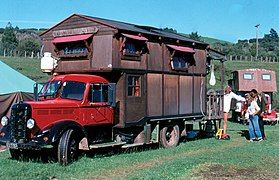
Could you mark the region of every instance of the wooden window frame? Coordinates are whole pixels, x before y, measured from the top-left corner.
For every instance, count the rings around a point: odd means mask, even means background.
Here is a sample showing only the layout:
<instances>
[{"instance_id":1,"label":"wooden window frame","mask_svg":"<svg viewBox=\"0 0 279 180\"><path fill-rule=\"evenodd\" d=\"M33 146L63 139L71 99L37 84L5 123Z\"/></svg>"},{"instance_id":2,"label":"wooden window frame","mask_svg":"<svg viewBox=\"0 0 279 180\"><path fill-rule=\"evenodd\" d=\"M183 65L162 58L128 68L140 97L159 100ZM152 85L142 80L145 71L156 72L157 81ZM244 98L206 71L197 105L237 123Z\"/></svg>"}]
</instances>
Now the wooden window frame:
<instances>
[{"instance_id":1,"label":"wooden window frame","mask_svg":"<svg viewBox=\"0 0 279 180\"><path fill-rule=\"evenodd\" d=\"M125 37L123 37L123 40L122 40L120 52L121 52L121 59L124 60L141 61L141 58L143 54L147 53L147 45L145 41L143 41L132 39ZM127 44L131 44L135 46L136 52L134 53L127 52L126 46Z\"/></svg>"},{"instance_id":2,"label":"wooden window frame","mask_svg":"<svg viewBox=\"0 0 279 180\"><path fill-rule=\"evenodd\" d=\"M127 75L127 79L126 83L127 87L127 97L134 97L136 98L141 97L142 93L142 83L141 81L142 79L140 75ZM129 78L132 78L132 84L129 84ZM129 94L129 89L132 88L132 94ZM139 79L138 80L138 84L137 85L137 80L135 78Z\"/></svg>"},{"instance_id":3,"label":"wooden window frame","mask_svg":"<svg viewBox=\"0 0 279 180\"><path fill-rule=\"evenodd\" d=\"M171 69L177 71L183 71L187 72L190 66L196 65L195 62L194 55L192 53L180 52L179 52L175 50L174 49L171 55L171 62L170 60L171 65ZM181 61L185 60L183 61L185 61L185 67L175 67L174 64L174 58L178 58L180 62Z\"/></svg>"}]
</instances>

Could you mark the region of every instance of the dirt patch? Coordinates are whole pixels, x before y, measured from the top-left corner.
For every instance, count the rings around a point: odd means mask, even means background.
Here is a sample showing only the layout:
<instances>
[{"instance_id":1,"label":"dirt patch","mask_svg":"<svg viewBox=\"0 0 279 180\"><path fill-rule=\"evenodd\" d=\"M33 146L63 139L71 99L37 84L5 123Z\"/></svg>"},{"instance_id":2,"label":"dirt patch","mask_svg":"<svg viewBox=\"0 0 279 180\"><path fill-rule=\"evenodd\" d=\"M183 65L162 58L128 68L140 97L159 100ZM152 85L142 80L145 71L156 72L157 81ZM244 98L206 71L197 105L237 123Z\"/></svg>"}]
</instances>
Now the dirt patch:
<instances>
[{"instance_id":1,"label":"dirt patch","mask_svg":"<svg viewBox=\"0 0 279 180\"><path fill-rule=\"evenodd\" d=\"M129 174L133 174L141 170L148 169L153 167L158 166L166 162L168 162L185 157L198 156L199 154L210 153L218 153L223 152L223 151L232 147L242 146L244 144L232 140L230 144L222 144L222 145L218 150L210 151L215 148L214 147L207 149L201 149L185 152L180 153L171 155L172 156L163 156L159 158L150 159L149 161L136 163L127 167L116 167L116 168L100 172L100 174L98 174L98 177L94 176L95 177L91 177L88 179L94 178L92 179L98 178L105 179L109 179L119 177L117 178L122 178L129 175Z\"/></svg>"},{"instance_id":2,"label":"dirt patch","mask_svg":"<svg viewBox=\"0 0 279 180\"><path fill-rule=\"evenodd\" d=\"M230 166L226 166L219 164L203 164L193 173L193 177L200 179L275 179L278 177L279 173L277 172L263 170L259 168L247 167L243 167Z\"/></svg>"}]
</instances>

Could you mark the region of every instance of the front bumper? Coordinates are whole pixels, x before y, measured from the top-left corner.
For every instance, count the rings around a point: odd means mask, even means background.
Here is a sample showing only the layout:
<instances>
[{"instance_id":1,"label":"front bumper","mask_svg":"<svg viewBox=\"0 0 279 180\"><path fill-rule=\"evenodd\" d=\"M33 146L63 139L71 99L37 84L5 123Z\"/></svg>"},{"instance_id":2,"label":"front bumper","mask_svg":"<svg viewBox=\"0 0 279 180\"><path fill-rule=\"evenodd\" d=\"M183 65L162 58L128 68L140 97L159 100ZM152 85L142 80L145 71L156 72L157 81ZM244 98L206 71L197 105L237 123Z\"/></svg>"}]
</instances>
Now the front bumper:
<instances>
[{"instance_id":1,"label":"front bumper","mask_svg":"<svg viewBox=\"0 0 279 180\"><path fill-rule=\"evenodd\" d=\"M37 136L32 139L28 142L23 143L19 142L14 142L11 140L9 127L5 128L5 127L0 129L0 145L7 146L7 148L12 149L17 149L34 150L40 150L44 148L53 148L53 146L48 142L50 141L45 142L43 139L43 136Z\"/></svg>"}]
</instances>

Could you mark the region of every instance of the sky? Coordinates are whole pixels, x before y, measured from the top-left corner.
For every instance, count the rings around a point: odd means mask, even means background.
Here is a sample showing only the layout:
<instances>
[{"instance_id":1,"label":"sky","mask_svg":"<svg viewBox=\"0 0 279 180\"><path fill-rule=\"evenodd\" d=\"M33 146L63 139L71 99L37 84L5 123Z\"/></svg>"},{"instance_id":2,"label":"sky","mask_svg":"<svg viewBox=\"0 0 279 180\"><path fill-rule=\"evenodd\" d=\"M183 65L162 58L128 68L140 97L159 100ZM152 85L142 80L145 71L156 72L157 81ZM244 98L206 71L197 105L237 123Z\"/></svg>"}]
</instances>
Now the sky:
<instances>
[{"instance_id":1,"label":"sky","mask_svg":"<svg viewBox=\"0 0 279 180\"><path fill-rule=\"evenodd\" d=\"M60 22L74 13L115 20L135 24L153 26L159 28L163 28L167 27L175 29L179 32L189 34L196 31L200 35L219 39L232 42L245 39L255 38L256 34L256 30L255 25L260 24L258 31L259 37L263 37L265 33L267 35L272 27L279 32L279 0L0 0L0 27L5 27L9 21L12 23L13 27L17 26L20 28L49 28Z\"/></svg>"}]
</instances>

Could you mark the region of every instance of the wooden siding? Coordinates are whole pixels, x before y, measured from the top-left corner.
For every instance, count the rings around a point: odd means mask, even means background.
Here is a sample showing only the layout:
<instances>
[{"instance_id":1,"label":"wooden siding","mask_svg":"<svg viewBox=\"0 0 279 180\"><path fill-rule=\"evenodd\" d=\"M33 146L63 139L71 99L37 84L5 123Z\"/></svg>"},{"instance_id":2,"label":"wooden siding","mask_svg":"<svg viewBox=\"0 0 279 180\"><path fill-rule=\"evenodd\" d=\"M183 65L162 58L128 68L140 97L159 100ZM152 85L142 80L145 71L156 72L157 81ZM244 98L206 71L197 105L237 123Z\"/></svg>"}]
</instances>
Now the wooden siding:
<instances>
[{"instance_id":1,"label":"wooden siding","mask_svg":"<svg viewBox=\"0 0 279 180\"><path fill-rule=\"evenodd\" d=\"M147 94L148 116L162 116L162 108L163 103L162 94L163 90L162 81L162 74L148 74L147 77Z\"/></svg>"},{"instance_id":2,"label":"wooden siding","mask_svg":"<svg viewBox=\"0 0 279 180\"><path fill-rule=\"evenodd\" d=\"M180 80L180 87L179 85L180 91L179 89L180 94L179 103L179 114L188 114L192 113L193 109L193 103L192 103L194 98L193 97L193 77L191 76L180 76L179 82Z\"/></svg>"},{"instance_id":3,"label":"wooden siding","mask_svg":"<svg viewBox=\"0 0 279 180\"><path fill-rule=\"evenodd\" d=\"M178 82L179 76L177 75L164 75L164 115L177 115L178 113Z\"/></svg>"},{"instance_id":4,"label":"wooden siding","mask_svg":"<svg viewBox=\"0 0 279 180\"><path fill-rule=\"evenodd\" d=\"M78 28L92 27L96 27L98 28L98 32L94 35L101 35L114 34L112 33L116 30L115 29L86 19L78 16L72 16L71 18L67 19L61 23L54 27L50 30L41 36L42 40L52 40L53 38L53 34L52 36L53 31L62 30L64 30Z\"/></svg>"},{"instance_id":5,"label":"wooden siding","mask_svg":"<svg viewBox=\"0 0 279 180\"><path fill-rule=\"evenodd\" d=\"M103 68L107 69L107 68L111 69L112 67L112 42L113 36L111 35L105 35L101 36L94 36L93 41L93 58L91 62L91 67L99 69L103 69Z\"/></svg>"},{"instance_id":6,"label":"wooden siding","mask_svg":"<svg viewBox=\"0 0 279 180\"><path fill-rule=\"evenodd\" d=\"M195 76L194 79L193 99L193 113L202 113L202 111L205 112L205 104L206 100L205 91L205 78L203 77L199 77Z\"/></svg>"},{"instance_id":7,"label":"wooden siding","mask_svg":"<svg viewBox=\"0 0 279 180\"><path fill-rule=\"evenodd\" d=\"M158 43L148 42L149 56L148 54L147 67L148 65L147 69L153 71L162 71L163 65L163 59L162 54L163 52L162 45L161 45Z\"/></svg>"}]
</instances>

